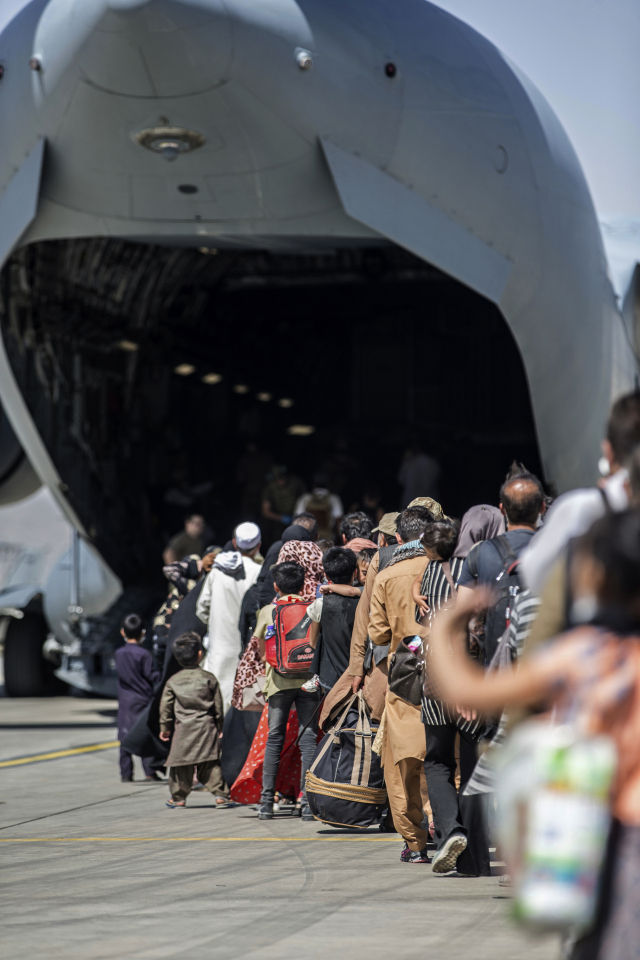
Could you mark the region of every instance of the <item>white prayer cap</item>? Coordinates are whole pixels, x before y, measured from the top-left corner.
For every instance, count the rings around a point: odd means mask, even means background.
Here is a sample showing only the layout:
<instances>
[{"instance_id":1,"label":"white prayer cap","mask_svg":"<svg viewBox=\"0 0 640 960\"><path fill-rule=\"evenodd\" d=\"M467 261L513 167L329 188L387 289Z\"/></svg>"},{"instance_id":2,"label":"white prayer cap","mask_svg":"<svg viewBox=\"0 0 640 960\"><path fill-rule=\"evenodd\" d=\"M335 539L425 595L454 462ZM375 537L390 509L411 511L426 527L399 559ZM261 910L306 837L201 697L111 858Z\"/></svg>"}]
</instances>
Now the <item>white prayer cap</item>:
<instances>
[{"instance_id":1,"label":"white prayer cap","mask_svg":"<svg viewBox=\"0 0 640 960\"><path fill-rule=\"evenodd\" d=\"M243 522L235 528L234 536L238 550L245 551L250 551L260 544L261 540L261 532L259 527L253 522Z\"/></svg>"}]
</instances>

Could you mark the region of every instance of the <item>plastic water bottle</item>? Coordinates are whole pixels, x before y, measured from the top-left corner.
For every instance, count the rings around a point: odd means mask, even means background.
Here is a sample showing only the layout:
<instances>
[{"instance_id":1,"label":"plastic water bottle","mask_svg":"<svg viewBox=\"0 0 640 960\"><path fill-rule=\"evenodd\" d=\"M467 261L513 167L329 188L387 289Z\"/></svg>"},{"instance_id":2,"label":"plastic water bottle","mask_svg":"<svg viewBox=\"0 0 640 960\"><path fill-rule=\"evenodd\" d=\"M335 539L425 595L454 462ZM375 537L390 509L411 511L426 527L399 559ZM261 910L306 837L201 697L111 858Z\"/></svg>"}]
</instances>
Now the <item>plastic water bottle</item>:
<instances>
[{"instance_id":1,"label":"plastic water bottle","mask_svg":"<svg viewBox=\"0 0 640 960\"><path fill-rule=\"evenodd\" d=\"M547 730L538 743L532 759L535 766L535 785L528 798L520 797L520 821L524 830L521 862L515 872L516 892L514 907L516 916L529 924L549 929L584 928L591 922L596 906L600 876L610 823L609 796L616 765L616 752L613 742L607 737L581 737L570 725Z\"/></svg>"}]
</instances>

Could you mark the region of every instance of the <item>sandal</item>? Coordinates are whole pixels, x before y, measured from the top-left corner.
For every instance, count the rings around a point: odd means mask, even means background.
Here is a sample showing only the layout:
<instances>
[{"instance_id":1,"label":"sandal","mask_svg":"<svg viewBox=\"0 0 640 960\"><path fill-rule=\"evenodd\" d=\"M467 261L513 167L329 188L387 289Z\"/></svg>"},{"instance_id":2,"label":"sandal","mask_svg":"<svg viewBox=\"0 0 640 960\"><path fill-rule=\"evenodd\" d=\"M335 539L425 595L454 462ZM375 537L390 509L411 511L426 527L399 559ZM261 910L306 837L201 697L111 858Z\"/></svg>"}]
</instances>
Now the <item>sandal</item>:
<instances>
[{"instance_id":1,"label":"sandal","mask_svg":"<svg viewBox=\"0 0 640 960\"><path fill-rule=\"evenodd\" d=\"M186 807L186 801L174 801L173 799L170 799L166 802L166 806L169 808Z\"/></svg>"}]
</instances>

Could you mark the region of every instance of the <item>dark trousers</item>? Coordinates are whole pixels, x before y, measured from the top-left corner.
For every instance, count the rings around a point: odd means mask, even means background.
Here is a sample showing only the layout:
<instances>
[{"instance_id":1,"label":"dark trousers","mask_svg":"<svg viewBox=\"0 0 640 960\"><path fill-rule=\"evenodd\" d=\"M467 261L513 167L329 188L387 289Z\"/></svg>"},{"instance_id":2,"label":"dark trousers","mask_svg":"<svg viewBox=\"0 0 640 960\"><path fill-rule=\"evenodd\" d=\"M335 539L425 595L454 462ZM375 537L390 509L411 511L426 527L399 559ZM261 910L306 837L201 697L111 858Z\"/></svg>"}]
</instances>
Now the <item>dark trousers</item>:
<instances>
[{"instance_id":1,"label":"dark trousers","mask_svg":"<svg viewBox=\"0 0 640 960\"><path fill-rule=\"evenodd\" d=\"M482 806L483 799L481 795L465 797L463 792L477 761L476 747L478 739L466 732L459 731L453 722L437 726L425 725L426 735L426 756L424 762L425 774L434 821L435 839L439 850L453 833L463 833L467 838L467 849L458 857L457 866L458 872L473 876L490 876L489 840L485 824ZM455 779L456 770L455 741L456 733L460 733L460 793L456 790Z\"/></svg>"},{"instance_id":2,"label":"dark trousers","mask_svg":"<svg viewBox=\"0 0 640 960\"><path fill-rule=\"evenodd\" d=\"M181 801L186 799L192 790L194 773L197 772L198 780L207 790L215 796L228 800L229 794L229 789L224 780L219 759L207 761L169 768L169 787L173 801Z\"/></svg>"},{"instance_id":3,"label":"dark trousers","mask_svg":"<svg viewBox=\"0 0 640 960\"><path fill-rule=\"evenodd\" d=\"M121 775L122 779L127 780L132 779L133 775L133 755L120 745L120 754L119 758ZM148 757L141 758L144 771L146 776L153 776L155 769L153 758Z\"/></svg>"},{"instance_id":4,"label":"dark trousers","mask_svg":"<svg viewBox=\"0 0 640 960\"><path fill-rule=\"evenodd\" d=\"M299 688L280 690L270 696L268 702L268 717L269 731L265 751L263 767L263 782L261 803L273 803L274 799L276 780L280 758L285 739L287 722L291 707L295 704L298 716L299 731L307 726L299 741L302 761L301 768L301 790L303 790L306 773L313 759L317 740L318 723L317 710L320 697L317 692L309 693Z\"/></svg>"}]
</instances>

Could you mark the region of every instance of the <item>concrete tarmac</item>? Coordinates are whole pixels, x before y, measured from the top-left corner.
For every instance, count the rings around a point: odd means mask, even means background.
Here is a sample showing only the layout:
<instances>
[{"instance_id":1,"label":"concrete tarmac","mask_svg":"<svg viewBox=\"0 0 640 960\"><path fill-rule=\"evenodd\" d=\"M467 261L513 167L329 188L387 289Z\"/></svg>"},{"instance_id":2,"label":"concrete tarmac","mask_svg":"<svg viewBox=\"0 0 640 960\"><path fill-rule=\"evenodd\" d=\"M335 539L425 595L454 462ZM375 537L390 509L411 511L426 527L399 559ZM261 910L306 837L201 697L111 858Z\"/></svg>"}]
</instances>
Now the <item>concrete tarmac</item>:
<instances>
[{"instance_id":1,"label":"concrete tarmac","mask_svg":"<svg viewBox=\"0 0 640 960\"><path fill-rule=\"evenodd\" d=\"M377 830L349 832L284 816L263 823L251 807L215 810L213 798L204 792L193 793L185 809L168 810L166 784L120 783L118 771L114 701L69 698L0 701L0 831L2 938L2 960L27 957L51 960L168 960L180 957L210 957L216 960L292 960L301 956L313 960L462 960L557 960L561 954L557 937L530 937L509 921L509 900L495 878L469 879L433 876L430 866L400 863L401 842L397 836L380 834Z\"/></svg>"}]
</instances>

